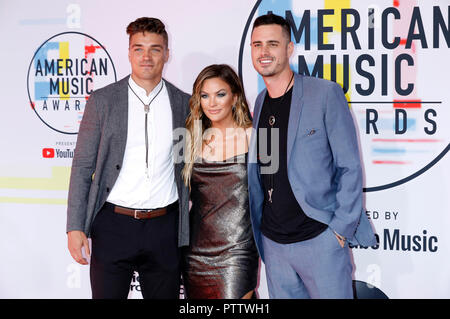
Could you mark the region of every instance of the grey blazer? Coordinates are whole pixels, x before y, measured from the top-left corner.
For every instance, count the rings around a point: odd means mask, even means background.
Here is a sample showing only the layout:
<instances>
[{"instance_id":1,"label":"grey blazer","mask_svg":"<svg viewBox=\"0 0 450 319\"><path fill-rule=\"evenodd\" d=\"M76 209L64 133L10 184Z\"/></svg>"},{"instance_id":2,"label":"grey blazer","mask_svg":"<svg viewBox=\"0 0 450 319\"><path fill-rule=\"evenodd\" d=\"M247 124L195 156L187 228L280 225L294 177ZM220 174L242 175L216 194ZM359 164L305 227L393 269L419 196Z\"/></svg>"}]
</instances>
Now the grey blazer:
<instances>
[{"instance_id":1,"label":"grey blazer","mask_svg":"<svg viewBox=\"0 0 450 319\"><path fill-rule=\"evenodd\" d=\"M93 92L88 100L80 126L76 147L72 164L68 199L67 222L66 231L81 230L89 237L92 221L105 202L118 177L123 160L127 139L128 117L128 85L129 75L123 79ZM177 160L175 164L175 176L179 199L179 223L178 246L185 246L189 244L189 232L188 209L189 193L182 180L181 171L183 167L183 162ZM189 95L183 92L167 81L163 79L167 87L172 113L173 129L184 128L186 118L189 112ZM173 144L179 149L179 143L183 143L182 136L174 136ZM175 157L180 155L176 151L174 146Z\"/></svg>"}]
</instances>

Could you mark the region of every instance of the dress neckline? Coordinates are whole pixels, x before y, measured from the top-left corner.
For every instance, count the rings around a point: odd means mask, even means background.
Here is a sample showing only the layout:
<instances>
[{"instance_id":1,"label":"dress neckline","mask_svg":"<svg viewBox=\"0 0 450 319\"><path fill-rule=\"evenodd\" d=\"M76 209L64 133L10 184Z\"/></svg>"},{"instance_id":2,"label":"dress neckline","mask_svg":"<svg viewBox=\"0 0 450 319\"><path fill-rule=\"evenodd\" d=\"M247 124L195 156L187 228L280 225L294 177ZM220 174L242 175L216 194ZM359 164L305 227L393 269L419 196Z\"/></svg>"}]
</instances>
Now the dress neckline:
<instances>
[{"instance_id":1,"label":"dress neckline","mask_svg":"<svg viewBox=\"0 0 450 319\"><path fill-rule=\"evenodd\" d=\"M230 161L233 159L243 155L247 156L248 152L247 150L247 152L238 154L231 157L227 158L223 160L209 160L205 158L200 156L201 162L218 163L235 163L235 161Z\"/></svg>"}]
</instances>

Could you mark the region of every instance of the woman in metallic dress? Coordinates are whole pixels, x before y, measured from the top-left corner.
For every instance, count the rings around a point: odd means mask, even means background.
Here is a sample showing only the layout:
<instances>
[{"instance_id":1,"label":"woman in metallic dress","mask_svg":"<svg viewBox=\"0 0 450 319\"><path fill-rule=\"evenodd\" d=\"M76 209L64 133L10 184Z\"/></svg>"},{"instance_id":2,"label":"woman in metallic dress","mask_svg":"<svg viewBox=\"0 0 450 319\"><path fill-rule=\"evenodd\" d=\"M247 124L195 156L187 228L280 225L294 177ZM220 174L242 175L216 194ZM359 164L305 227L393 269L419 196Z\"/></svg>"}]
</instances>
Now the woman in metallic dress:
<instances>
[{"instance_id":1,"label":"woman in metallic dress","mask_svg":"<svg viewBox=\"0 0 450 319\"><path fill-rule=\"evenodd\" d=\"M251 116L240 80L229 65L211 65L201 71L194 84L192 97L190 101L190 114L186 121L186 126L190 134L187 140L186 162L183 172L185 183L190 187L192 206L190 213L190 226L191 232L190 245L183 253L183 279L186 297L192 299L220 298L227 299L252 298L257 284L258 266L258 255L253 236L249 210L247 179L247 152L252 126Z\"/></svg>"}]
</instances>

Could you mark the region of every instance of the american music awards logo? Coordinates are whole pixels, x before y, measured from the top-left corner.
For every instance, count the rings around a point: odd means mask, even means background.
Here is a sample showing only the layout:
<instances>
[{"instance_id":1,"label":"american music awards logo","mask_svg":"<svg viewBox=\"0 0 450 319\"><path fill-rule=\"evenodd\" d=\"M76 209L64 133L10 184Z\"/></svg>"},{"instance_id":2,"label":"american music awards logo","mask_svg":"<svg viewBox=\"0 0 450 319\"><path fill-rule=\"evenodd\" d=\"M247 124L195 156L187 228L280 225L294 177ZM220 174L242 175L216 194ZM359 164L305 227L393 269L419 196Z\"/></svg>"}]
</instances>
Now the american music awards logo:
<instances>
[{"instance_id":1,"label":"american music awards logo","mask_svg":"<svg viewBox=\"0 0 450 319\"><path fill-rule=\"evenodd\" d=\"M372 1L339 1L325 0L313 2L270 0L258 0L252 10L242 35L239 56L239 73L246 89L247 98L252 107L258 93L265 87L262 78L254 71L251 59L250 39L253 22L259 16L270 12L282 16L291 24L292 30L291 36L295 49L290 61L292 69L298 73L333 80L342 86L353 113L358 132L365 177L365 192L383 190L403 184L423 174L447 154L450 148L450 91L446 77L450 70L450 63L448 59L450 43L447 32L449 5L433 6L416 1L394 1L384 6L374 5Z\"/></svg>"},{"instance_id":2,"label":"american music awards logo","mask_svg":"<svg viewBox=\"0 0 450 319\"><path fill-rule=\"evenodd\" d=\"M84 111L85 104L93 90L103 87L116 81L116 71L110 56L103 45L89 35L78 32L65 32L54 35L44 42L36 51L32 59L28 70L27 85L30 106L41 121L50 128L60 133L67 134L77 134Z\"/></svg>"}]
</instances>

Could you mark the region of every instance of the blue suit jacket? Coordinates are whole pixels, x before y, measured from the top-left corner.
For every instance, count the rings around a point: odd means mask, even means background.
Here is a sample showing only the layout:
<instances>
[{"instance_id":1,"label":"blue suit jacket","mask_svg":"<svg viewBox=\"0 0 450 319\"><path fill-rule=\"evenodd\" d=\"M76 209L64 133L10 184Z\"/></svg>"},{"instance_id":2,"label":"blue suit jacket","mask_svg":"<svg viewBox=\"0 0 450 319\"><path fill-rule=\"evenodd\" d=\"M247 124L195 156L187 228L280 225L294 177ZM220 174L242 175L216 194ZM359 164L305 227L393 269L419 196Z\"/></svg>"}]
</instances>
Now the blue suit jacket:
<instances>
[{"instance_id":1,"label":"blue suit jacket","mask_svg":"<svg viewBox=\"0 0 450 319\"><path fill-rule=\"evenodd\" d=\"M295 74L288 128L287 149L287 164L288 178L295 197L307 216L328 225L331 229L344 236L353 245L371 246L376 244L374 233L363 208L362 175L357 137L352 117L342 89L339 85L331 81ZM249 197L251 216L255 239L262 261L264 258L260 228L264 196L260 175L260 167L257 162L257 132L260 113L266 92L265 88L257 97L253 116L253 133L251 138L249 151L248 174Z\"/></svg>"}]
</instances>

